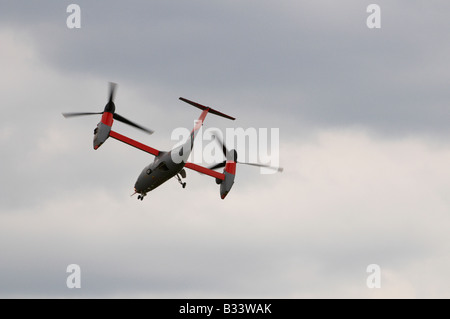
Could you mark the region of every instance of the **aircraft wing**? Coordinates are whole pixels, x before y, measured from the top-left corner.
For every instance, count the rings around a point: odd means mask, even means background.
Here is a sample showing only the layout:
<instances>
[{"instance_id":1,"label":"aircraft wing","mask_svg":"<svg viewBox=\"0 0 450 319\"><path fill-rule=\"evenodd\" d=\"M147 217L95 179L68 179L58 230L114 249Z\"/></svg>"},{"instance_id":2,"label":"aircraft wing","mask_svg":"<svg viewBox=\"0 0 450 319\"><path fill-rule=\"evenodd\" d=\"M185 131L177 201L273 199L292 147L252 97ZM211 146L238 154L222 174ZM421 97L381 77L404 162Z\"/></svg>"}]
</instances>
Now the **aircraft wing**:
<instances>
[{"instance_id":1,"label":"aircraft wing","mask_svg":"<svg viewBox=\"0 0 450 319\"><path fill-rule=\"evenodd\" d=\"M155 156L158 156L160 152L159 150L153 148L141 143L134 140L116 132L111 130L109 136L124 143L139 149L143 151L151 154Z\"/></svg>"},{"instance_id":2,"label":"aircraft wing","mask_svg":"<svg viewBox=\"0 0 450 319\"><path fill-rule=\"evenodd\" d=\"M216 171L209 169L199 165L193 163L187 162L185 165L185 167L196 171L200 173L208 175L214 177L218 179L223 180L225 179L225 175Z\"/></svg>"},{"instance_id":3,"label":"aircraft wing","mask_svg":"<svg viewBox=\"0 0 450 319\"><path fill-rule=\"evenodd\" d=\"M160 151L154 148L148 146L123 135L111 130L109 136L124 143L146 152L155 156L159 155ZM191 169L200 173L205 174L218 179L223 180L225 179L225 175L216 171L207 168L193 163L187 162L184 167Z\"/></svg>"}]
</instances>

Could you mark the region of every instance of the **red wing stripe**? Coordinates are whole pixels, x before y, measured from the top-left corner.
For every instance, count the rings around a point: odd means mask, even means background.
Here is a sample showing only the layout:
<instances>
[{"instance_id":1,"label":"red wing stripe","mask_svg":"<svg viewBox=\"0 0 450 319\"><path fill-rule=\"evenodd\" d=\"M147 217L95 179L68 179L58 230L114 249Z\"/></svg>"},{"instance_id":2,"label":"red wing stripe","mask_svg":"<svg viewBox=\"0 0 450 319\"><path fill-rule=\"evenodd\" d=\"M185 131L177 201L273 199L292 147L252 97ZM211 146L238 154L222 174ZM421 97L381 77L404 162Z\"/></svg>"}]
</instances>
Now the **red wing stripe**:
<instances>
[{"instance_id":1,"label":"red wing stripe","mask_svg":"<svg viewBox=\"0 0 450 319\"><path fill-rule=\"evenodd\" d=\"M158 156L159 151L153 148L136 141L118 133L114 131L110 131L110 136L113 138L144 151L153 155ZM185 165L185 167L216 178L223 180L225 179L225 175L221 173L215 171L201 166L193 163L187 162Z\"/></svg>"},{"instance_id":2,"label":"red wing stripe","mask_svg":"<svg viewBox=\"0 0 450 319\"><path fill-rule=\"evenodd\" d=\"M213 177L223 180L225 179L225 175L221 173L215 171L198 165L193 163L187 162L185 165L185 167L196 171Z\"/></svg>"},{"instance_id":3,"label":"red wing stripe","mask_svg":"<svg viewBox=\"0 0 450 319\"><path fill-rule=\"evenodd\" d=\"M159 154L159 150L153 148L136 141L118 133L114 131L110 131L110 136L113 138L132 146L146 152L156 156L160 155Z\"/></svg>"}]
</instances>

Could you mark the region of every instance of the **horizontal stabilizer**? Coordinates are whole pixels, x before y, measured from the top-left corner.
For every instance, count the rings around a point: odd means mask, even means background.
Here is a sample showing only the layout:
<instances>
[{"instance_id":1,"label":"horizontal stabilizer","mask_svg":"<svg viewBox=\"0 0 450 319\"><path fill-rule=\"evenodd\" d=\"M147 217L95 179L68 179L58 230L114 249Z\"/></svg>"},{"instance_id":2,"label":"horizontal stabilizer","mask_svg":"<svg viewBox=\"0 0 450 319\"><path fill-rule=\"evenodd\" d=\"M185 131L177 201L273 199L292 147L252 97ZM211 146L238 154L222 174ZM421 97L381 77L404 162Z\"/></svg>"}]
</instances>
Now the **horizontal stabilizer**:
<instances>
[{"instance_id":1,"label":"horizontal stabilizer","mask_svg":"<svg viewBox=\"0 0 450 319\"><path fill-rule=\"evenodd\" d=\"M231 120L235 120L235 118L220 112L207 106L202 105L198 103L191 101L182 97L179 98L179 99L198 108L202 110L208 110L209 113L217 115L222 117L227 118Z\"/></svg>"}]
</instances>

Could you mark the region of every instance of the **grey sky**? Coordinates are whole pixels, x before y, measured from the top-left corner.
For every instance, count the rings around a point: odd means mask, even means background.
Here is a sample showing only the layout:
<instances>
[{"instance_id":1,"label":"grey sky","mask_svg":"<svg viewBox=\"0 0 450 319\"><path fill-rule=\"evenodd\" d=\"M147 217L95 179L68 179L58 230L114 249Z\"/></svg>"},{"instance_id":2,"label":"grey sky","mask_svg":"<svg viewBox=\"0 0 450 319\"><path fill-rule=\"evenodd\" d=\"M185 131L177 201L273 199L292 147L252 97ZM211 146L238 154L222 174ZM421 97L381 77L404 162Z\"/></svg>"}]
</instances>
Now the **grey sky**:
<instances>
[{"instance_id":1,"label":"grey sky","mask_svg":"<svg viewBox=\"0 0 450 319\"><path fill-rule=\"evenodd\" d=\"M289 297L448 297L448 245L450 158L447 121L450 79L448 1L377 1L381 8L382 29L368 30L366 7L374 1L329 1L128 1L77 1L81 8L82 28L74 31L66 27L68 1L42 1L30 4L3 1L0 5L0 106L0 146L2 150L0 201L0 296L5 297L221 297ZM235 185L225 201L220 200L215 180L189 172L185 191L173 179L153 192L142 202L129 197L138 174L154 158L110 139L99 151L92 151L92 132L99 118L63 119L61 111L101 111L106 102L108 81L118 82L117 112L157 131L151 137L117 122L114 129L163 150L171 148L170 134L175 127L191 127L200 112L177 100L181 96L209 105L238 118L234 123L209 114L204 127L280 127L280 160L285 172L275 175L260 175L257 169L239 166ZM66 267L73 262L82 268L82 289L74 291L66 288ZM382 289L371 290L366 287L366 266L375 263L382 267Z\"/></svg>"},{"instance_id":2,"label":"grey sky","mask_svg":"<svg viewBox=\"0 0 450 319\"><path fill-rule=\"evenodd\" d=\"M152 89L169 86L176 97L181 92L224 100L232 108L242 107L242 100L235 97L243 95L249 110L254 103L269 113L274 106L279 110L320 125L363 125L396 133L418 131L447 132L445 104L449 96L445 89L449 79L444 71L448 54L446 10L450 6L442 1L433 6L419 2L380 2L383 8L383 29L370 31L365 25L367 3L359 1L324 1L280 2L210 3L206 1L172 2L130 2L125 9L121 3L79 2L83 12L82 29L77 31L57 27L66 18L65 3L44 5L40 8L15 8L12 15L2 9L7 18L1 20L31 35L30 41L36 44L40 60L63 72L128 80L139 87L146 87L150 99ZM265 94L267 86L271 88L271 93Z\"/></svg>"}]
</instances>

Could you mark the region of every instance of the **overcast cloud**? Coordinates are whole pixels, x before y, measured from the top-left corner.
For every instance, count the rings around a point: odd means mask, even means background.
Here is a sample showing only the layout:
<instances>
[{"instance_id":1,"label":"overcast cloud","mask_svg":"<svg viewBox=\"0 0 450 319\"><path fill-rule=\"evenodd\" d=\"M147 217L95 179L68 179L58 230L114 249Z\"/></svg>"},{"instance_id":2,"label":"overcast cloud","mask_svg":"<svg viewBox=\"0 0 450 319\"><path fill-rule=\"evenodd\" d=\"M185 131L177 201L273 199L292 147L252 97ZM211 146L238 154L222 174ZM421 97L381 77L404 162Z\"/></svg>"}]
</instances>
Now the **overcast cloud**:
<instances>
[{"instance_id":1,"label":"overcast cloud","mask_svg":"<svg viewBox=\"0 0 450 319\"><path fill-rule=\"evenodd\" d=\"M0 197L0 297L24 297L281 298L448 298L450 236L447 229L450 222L450 160L449 125L450 43L448 39L450 3L443 1L377 1L381 8L381 30L366 27L368 1L130 1L73 1L81 6L81 29L68 29L66 25L68 1L0 2L0 147L2 151ZM108 81L118 82L116 102L117 112L157 132L150 136L115 122L115 130L164 151L176 143L169 138L176 127L191 128L200 111L177 100L180 95L213 107L238 119L234 122L208 114L204 127L280 128L280 163L285 169L282 174L260 175L258 169L238 165L236 182L226 200L221 200L214 179L189 171L185 190L173 179L152 192L142 202L131 196L136 177L154 157L110 139L97 151L92 150L92 132L100 118L93 117L65 120L60 113L70 111L102 111L107 99ZM77 263L81 267L82 289L66 288L66 266ZM368 289L366 267L372 263L381 266L382 288Z\"/></svg>"}]
</instances>

